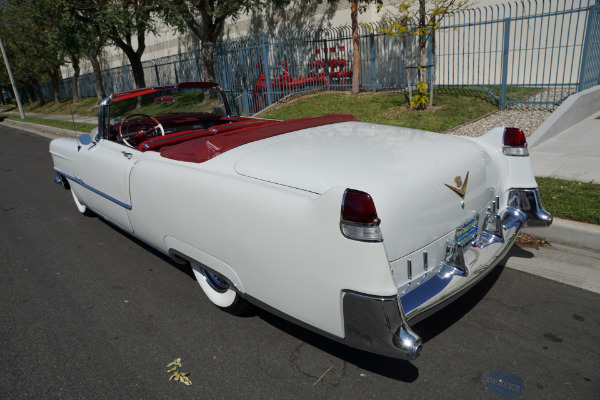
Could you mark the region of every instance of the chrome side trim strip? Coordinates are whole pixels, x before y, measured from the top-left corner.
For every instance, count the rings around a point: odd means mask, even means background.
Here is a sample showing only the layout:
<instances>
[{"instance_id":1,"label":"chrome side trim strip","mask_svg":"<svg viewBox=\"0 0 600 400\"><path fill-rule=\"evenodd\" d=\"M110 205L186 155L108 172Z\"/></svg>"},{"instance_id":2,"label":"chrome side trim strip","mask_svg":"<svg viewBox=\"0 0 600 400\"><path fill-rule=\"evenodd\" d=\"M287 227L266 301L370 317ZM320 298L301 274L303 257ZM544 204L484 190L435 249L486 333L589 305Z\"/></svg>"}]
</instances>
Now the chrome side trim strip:
<instances>
[{"instance_id":1,"label":"chrome side trim strip","mask_svg":"<svg viewBox=\"0 0 600 400\"><path fill-rule=\"evenodd\" d=\"M72 176L61 171L56 168L53 170L74 182L78 184L111 201L131 211L132 206L128 204L122 202L109 195L86 184L79 178Z\"/></svg>"}]
</instances>

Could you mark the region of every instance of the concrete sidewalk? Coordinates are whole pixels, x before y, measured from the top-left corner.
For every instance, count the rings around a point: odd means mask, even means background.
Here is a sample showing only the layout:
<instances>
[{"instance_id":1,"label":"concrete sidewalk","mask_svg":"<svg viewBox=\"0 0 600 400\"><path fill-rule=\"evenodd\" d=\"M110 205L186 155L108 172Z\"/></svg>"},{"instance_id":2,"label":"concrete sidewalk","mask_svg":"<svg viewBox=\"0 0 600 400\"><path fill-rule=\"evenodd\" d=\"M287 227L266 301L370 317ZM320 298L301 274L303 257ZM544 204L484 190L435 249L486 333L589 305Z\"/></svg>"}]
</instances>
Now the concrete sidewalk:
<instances>
[{"instance_id":1,"label":"concrete sidewalk","mask_svg":"<svg viewBox=\"0 0 600 400\"><path fill-rule=\"evenodd\" d=\"M588 182L600 183L600 85L591 88L572 95L563 102L532 134L527 140L530 148L530 155L536 176L550 177Z\"/></svg>"},{"instance_id":2,"label":"concrete sidewalk","mask_svg":"<svg viewBox=\"0 0 600 400\"><path fill-rule=\"evenodd\" d=\"M538 142L536 146L531 149L530 156L536 176L549 177L586 182L600 183L600 111L574 125L546 141ZM600 110L600 99L598 106Z\"/></svg>"}]
</instances>

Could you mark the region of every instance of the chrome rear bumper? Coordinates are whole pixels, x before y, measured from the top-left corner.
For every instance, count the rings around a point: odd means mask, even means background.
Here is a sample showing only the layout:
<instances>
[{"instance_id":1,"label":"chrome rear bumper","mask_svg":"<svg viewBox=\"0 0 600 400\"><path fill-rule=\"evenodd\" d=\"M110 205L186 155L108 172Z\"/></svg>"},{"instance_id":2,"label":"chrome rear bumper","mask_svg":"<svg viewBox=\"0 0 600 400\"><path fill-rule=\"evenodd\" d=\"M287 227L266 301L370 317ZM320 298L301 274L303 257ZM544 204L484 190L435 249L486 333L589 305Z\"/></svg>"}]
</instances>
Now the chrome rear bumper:
<instances>
[{"instance_id":1,"label":"chrome rear bumper","mask_svg":"<svg viewBox=\"0 0 600 400\"><path fill-rule=\"evenodd\" d=\"M509 191L508 204L500 215L493 210L486 216L486 225L490 227L488 231L482 231L478 237L466 247L456 248L456 243L451 242L447 244L447 254L444 261L427 273L429 277L420 281L412 290L400 292L397 296L381 297L347 291L343 293L343 305L345 336L344 341L347 345L383 355L405 359L414 359L421 353L422 339L410 329L408 322L413 324L427 317L454 300L489 273L506 254L512 246L522 226L549 226L552 222L552 216L543 209L536 189L514 189ZM464 258L475 261L466 266ZM498 225L495 230L493 221L498 221ZM492 218L488 225L487 218Z\"/></svg>"}]
</instances>

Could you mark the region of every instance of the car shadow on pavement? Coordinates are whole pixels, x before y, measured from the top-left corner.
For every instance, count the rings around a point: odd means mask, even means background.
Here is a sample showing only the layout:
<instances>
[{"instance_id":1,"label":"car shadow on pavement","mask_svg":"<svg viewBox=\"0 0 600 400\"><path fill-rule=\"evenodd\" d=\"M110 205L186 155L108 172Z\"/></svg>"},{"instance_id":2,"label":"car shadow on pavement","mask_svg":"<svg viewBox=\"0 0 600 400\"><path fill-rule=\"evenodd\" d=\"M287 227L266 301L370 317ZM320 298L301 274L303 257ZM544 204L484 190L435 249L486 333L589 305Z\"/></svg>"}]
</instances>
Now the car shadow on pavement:
<instances>
[{"instance_id":1,"label":"car shadow on pavement","mask_svg":"<svg viewBox=\"0 0 600 400\"><path fill-rule=\"evenodd\" d=\"M169 256L157 250L153 247L149 245L119 228L107 221L103 218L93 214L90 218L96 218L103 223L109 228L113 230L149 252L168 263L177 269L190 277L195 280L195 277L193 273L192 269L189 264L180 264L176 262Z\"/></svg>"},{"instance_id":2,"label":"car shadow on pavement","mask_svg":"<svg viewBox=\"0 0 600 400\"><path fill-rule=\"evenodd\" d=\"M512 257L522 258L526 259L530 259L535 257L533 253L517 245L514 245L510 250L508 253L500 262L501 265L505 265L508 259Z\"/></svg>"},{"instance_id":3,"label":"car shadow on pavement","mask_svg":"<svg viewBox=\"0 0 600 400\"><path fill-rule=\"evenodd\" d=\"M409 383L414 381L419 377L419 372L418 368L408 361L392 358L371 353L353 348L321 335L288 321L262 309L256 308L256 315L264 321L278 329L315 348L332 356L370 372L396 380Z\"/></svg>"},{"instance_id":4,"label":"car shadow on pavement","mask_svg":"<svg viewBox=\"0 0 600 400\"><path fill-rule=\"evenodd\" d=\"M411 327L422 339L424 344L446 330L468 313L483 299L501 275L504 268L503 264L499 264L480 281L457 299L450 304L423 320Z\"/></svg>"},{"instance_id":5,"label":"car shadow on pavement","mask_svg":"<svg viewBox=\"0 0 600 400\"><path fill-rule=\"evenodd\" d=\"M245 318L257 316L265 322L308 345L343 361L354 365L367 371L399 381L409 383L416 381L419 376L419 369L409 361L383 356L353 348L321 335L258 307L254 306L250 311L240 317ZM458 299L429 317L411 327L422 339L424 344L431 340L457 322L482 300L500 276L504 268L503 263L494 268L490 273ZM112 229L168 263L193 279L195 279L191 268L187 265L178 264L168 256L160 252L149 245L116 227L102 218L97 218ZM518 248L526 258L528 252Z\"/></svg>"}]
</instances>

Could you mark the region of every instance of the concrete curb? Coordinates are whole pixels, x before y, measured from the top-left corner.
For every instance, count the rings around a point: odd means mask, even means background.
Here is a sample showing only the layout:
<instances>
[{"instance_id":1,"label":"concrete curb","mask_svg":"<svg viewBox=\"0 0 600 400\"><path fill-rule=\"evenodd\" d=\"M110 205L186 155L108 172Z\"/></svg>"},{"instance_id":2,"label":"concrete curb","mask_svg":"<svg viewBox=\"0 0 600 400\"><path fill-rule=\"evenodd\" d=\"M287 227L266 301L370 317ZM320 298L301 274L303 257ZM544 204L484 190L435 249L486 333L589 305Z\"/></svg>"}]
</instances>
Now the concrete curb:
<instances>
[{"instance_id":1,"label":"concrete curb","mask_svg":"<svg viewBox=\"0 0 600 400\"><path fill-rule=\"evenodd\" d=\"M76 131L43 125L6 119L2 122L9 125L12 125L33 133L41 134L42 136L51 137L63 136L74 137L85 133L89 134L89 132Z\"/></svg>"},{"instance_id":2,"label":"concrete curb","mask_svg":"<svg viewBox=\"0 0 600 400\"><path fill-rule=\"evenodd\" d=\"M551 243L560 244L595 251L600 251L600 226L596 225L554 218L552 225L546 228L524 228L522 232L532 236L545 239Z\"/></svg>"},{"instance_id":3,"label":"concrete curb","mask_svg":"<svg viewBox=\"0 0 600 400\"><path fill-rule=\"evenodd\" d=\"M570 96L540 125L527 139L528 145L532 148L548 140L572 126L598 112L598 104L600 104L600 84L596 86L574 94Z\"/></svg>"}]
</instances>

